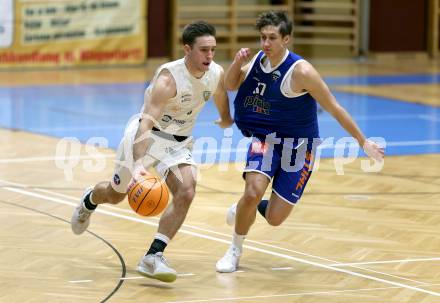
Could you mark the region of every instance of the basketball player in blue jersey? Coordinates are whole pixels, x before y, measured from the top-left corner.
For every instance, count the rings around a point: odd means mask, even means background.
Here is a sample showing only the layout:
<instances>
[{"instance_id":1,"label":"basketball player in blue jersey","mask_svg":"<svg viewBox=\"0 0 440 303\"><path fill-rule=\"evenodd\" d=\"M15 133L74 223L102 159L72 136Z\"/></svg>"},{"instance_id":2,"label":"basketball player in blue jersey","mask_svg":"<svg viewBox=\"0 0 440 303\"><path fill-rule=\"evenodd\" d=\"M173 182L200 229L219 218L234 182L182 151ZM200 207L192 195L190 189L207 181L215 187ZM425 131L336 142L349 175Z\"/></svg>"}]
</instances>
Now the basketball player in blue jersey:
<instances>
[{"instance_id":1,"label":"basketball player in blue jersey","mask_svg":"<svg viewBox=\"0 0 440 303\"><path fill-rule=\"evenodd\" d=\"M116 166L112 180L101 182L86 190L72 216L71 223L72 231L76 234L83 234L89 225L91 216L97 205L105 203L116 204L124 200L128 186L140 175L146 174L145 168L153 167L165 180L174 198L160 218L158 229L149 248L138 264L137 271L145 276L167 282L173 282L177 277L176 271L168 264L163 255L165 248L178 231L184 221L195 194L196 178L196 164L192 155L193 139L191 135L196 119L203 107L212 95L221 118L214 122L223 128L230 127L233 121L229 111L229 104L226 90L224 86L224 72L222 67L213 61L216 45L215 28L206 22L198 21L185 26L182 37L186 57L164 64L158 68L152 81L146 90L140 116L130 122L121 141L116 157Z\"/></svg>"},{"instance_id":2,"label":"basketball player in blue jersey","mask_svg":"<svg viewBox=\"0 0 440 303\"><path fill-rule=\"evenodd\" d=\"M217 272L233 272L237 270L244 240L255 220L257 209L270 225L278 226L287 218L302 194L312 171L314 150L319 143L319 133L317 117L317 102L337 120L359 143L370 157L378 161L383 161L384 150L375 143L367 140L351 117L338 103L313 66L302 58L287 49L292 29L292 23L285 12L265 12L257 18L256 26L260 33L261 51L256 54L249 63L243 65L250 57L249 49L243 48L236 54L234 60L225 74L225 87L230 90L238 90L234 103L235 109L234 121L245 136L252 137L252 142L248 150L246 167L244 171L245 181L245 191L240 200L229 208L227 215L227 224L236 224L232 242L225 255L216 263ZM264 193L272 179L272 193L269 200L262 200ZM290 163L295 163L293 169Z\"/></svg>"}]
</instances>

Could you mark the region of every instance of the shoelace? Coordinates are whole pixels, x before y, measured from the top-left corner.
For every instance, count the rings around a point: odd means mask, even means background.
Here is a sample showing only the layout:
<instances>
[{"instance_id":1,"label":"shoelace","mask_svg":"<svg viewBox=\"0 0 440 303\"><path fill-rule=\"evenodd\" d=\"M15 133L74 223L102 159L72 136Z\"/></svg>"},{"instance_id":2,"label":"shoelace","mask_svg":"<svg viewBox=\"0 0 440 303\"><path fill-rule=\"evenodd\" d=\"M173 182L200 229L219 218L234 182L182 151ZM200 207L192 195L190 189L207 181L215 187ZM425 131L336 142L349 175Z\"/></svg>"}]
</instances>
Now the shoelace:
<instances>
[{"instance_id":1,"label":"shoelace","mask_svg":"<svg viewBox=\"0 0 440 303\"><path fill-rule=\"evenodd\" d=\"M228 256L233 257L239 257L240 255L240 254L239 250L235 247L231 247L228 251Z\"/></svg>"},{"instance_id":2,"label":"shoelace","mask_svg":"<svg viewBox=\"0 0 440 303\"><path fill-rule=\"evenodd\" d=\"M169 266L169 265L166 259L162 254L160 257L160 259L161 261L168 266Z\"/></svg>"}]
</instances>

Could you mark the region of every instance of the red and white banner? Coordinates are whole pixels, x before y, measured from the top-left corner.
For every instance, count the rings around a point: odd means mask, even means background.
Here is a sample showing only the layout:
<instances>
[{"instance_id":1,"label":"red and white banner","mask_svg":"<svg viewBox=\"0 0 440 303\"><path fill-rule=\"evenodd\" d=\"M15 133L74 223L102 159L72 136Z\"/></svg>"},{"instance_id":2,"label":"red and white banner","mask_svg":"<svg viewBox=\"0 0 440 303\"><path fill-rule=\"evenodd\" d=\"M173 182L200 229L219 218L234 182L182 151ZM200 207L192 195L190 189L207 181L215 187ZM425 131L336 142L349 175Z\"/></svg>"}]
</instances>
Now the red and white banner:
<instances>
[{"instance_id":1,"label":"red and white banner","mask_svg":"<svg viewBox=\"0 0 440 303\"><path fill-rule=\"evenodd\" d=\"M0 68L21 67L43 67L121 64L137 64L145 61L146 53L146 14L147 0L85 0L81 1L67 0L0 0Z\"/></svg>"}]
</instances>

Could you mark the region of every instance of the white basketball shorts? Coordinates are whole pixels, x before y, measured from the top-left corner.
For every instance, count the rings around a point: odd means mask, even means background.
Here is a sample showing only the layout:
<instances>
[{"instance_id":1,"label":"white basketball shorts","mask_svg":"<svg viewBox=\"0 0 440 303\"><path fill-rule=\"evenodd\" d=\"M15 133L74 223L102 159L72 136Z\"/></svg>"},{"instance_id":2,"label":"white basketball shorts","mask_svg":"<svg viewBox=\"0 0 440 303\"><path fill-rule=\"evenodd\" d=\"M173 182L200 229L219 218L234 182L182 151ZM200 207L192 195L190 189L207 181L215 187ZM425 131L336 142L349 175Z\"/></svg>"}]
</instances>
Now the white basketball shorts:
<instances>
[{"instance_id":1,"label":"white basketball shorts","mask_svg":"<svg viewBox=\"0 0 440 303\"><path fill-rule=\"evenodd\" d=\"M152 143L144 158L143 163L145 168L154 167L158 173L162 178L166 178L169 171L181 164L188 164L197 166L192 156L193 137L191 136L180 142L173 139L172 135L162 136L161 132L152 131L148 136ZM139 121L135 119L128 124L117 151L115 162L115 169L111 183L114 190L121 193L126 193L128 185L132 177L131 170L133 166L133 147L134 141L139 125Z\"/></svg>"}]
</instances>

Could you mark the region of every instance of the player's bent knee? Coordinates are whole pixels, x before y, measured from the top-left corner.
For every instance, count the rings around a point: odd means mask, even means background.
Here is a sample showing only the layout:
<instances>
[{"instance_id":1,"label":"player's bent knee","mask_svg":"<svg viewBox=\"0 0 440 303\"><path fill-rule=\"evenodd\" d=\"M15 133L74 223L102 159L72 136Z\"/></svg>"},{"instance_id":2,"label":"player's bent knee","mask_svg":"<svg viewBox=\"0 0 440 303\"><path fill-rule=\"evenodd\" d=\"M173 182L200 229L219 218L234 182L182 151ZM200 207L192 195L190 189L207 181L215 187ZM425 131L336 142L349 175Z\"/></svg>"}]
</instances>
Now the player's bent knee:
<instances>
[{"instance_id":1,"label":"player's bent knee","mask_svg":"<svg viewBox=\"0 0 440 303\"><path fill-rule=\"evenodd\" d=\"M245 194L244 192L243 199L244 203L249 204L256 205L260 202L263 195L264 194L260 194L258 191L251 189L246 189Z\"/></svg>"}]
</instances>

